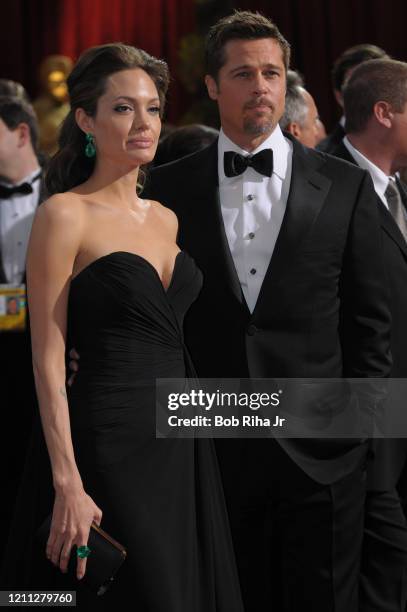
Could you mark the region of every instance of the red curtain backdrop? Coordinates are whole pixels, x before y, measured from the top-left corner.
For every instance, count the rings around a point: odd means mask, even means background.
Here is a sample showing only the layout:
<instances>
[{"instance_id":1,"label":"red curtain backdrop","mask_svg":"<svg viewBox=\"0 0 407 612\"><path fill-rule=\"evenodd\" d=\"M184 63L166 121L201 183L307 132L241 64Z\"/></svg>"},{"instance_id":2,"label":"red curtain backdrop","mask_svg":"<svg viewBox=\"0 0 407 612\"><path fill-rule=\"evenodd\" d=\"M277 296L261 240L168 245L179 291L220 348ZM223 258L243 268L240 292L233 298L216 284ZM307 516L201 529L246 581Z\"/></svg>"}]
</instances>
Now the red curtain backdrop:
<instances>
[{"instance_id":1,"label":"red curtain backdrop","mask_svg":"<svg viewBox=\"0 0 407 612\"><path fill-rule=\"evenodd\" d=\"M334 60L345 48L358 43L369 42L381 46L396 59L407 61L407 0L296 0L205 0L198 0L166 0L13 0L2 4L2 22L0 42L0 77L6 77L21 81L32 95L36 95L38 63L49 53L64 53L76 58L83 49L91 45L120 40L139 46L168 61L173 78L168 109L168 120L175 121L188 107L190 100L177 79L176 70L179 39L184 35L195 30L195 7L207 7L206 13L219 13L219 5L227 12L229 6L259 10L272 18L292 45L293 53L292 65L303 73L308 88L314 96L323 119L329 129L340 114L331 92L330 72Z\"/></svg>"},{"instance_id":2,"label":"red curtain backdrop","mask_svg":"<svg viewBox=\"0 0 407 612\"><path fill-rule=\"evenodd\" d=\"M38 65L45 56L56 53L67 55L75 60L84 49L94 45L117 41L133 44L168 62L173 77L168 106L168 120L175 121L186 107L188 98L176 78L179 42L182 37L195 29L195 8L193 0L14 0L2 8L2 41L0 45L0 77L14 79L23 83L31 95L36 95L38 87Z\"/></svg>"}]
</instances>

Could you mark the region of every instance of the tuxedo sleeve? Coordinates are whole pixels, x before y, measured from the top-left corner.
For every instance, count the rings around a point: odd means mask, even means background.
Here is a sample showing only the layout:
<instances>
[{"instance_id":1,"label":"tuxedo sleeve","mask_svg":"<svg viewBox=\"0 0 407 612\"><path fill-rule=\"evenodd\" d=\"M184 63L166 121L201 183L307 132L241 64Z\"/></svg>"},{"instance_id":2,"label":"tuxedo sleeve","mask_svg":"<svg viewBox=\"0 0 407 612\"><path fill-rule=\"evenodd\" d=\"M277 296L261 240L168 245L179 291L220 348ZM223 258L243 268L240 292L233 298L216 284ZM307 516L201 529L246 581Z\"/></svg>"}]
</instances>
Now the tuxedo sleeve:
<instances>
[{"instance_id":1,"label":"tuxedo sleeve","mask_svg":"<svg viewBox=\"0 0 407 612\"><path fill-rule=\"evenodd\" d=\"M339 287L341 302L340 330L343 355L344 377L386 377L390 375L392 363L390 349L390 334L391 320L389 308L389 298L386 280L377 200L370 175L366 172L360 186L350 223Z\"/></svg>"}]
</instances>

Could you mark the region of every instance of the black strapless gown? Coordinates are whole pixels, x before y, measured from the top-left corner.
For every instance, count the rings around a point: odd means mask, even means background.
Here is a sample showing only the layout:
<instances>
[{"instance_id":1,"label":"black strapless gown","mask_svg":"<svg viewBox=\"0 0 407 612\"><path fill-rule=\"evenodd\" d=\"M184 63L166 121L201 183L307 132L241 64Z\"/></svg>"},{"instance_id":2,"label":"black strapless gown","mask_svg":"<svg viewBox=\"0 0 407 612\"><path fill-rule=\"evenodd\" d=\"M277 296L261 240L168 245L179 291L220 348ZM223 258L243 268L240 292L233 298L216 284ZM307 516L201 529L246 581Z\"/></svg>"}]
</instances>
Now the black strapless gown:
<instances>
[{"instance_id":1,"label":"black strapless gown","mask_svg":"<svg viewBox=\"0 0 407 612\"><path fill-rule=\"evenodd\" d=\"M155 437L155 379L193 377L193 369L183 342L183 317L201 289L202 277L192 259L182 250L177 256L170 286L165 290L154 267L143 257L124 251L104 255L89 265L72 280L68 308L69 346L75 346L80 355L80 370L68 393L72 434L76 459L85 489L103 512L101 527L126 547L128 555L109 591L101 597L94 596L58 570L46 559L40 559L31 541L33 531L52 509L53 497L52 480L43 437L38 423L29 454L3 570L3 588L30 588L50 586L77 589L77 605L110 611L121 605L145 612L240 612L242 607L220 479L212 440L162 439Z\"/></svg>"}]
</instances>

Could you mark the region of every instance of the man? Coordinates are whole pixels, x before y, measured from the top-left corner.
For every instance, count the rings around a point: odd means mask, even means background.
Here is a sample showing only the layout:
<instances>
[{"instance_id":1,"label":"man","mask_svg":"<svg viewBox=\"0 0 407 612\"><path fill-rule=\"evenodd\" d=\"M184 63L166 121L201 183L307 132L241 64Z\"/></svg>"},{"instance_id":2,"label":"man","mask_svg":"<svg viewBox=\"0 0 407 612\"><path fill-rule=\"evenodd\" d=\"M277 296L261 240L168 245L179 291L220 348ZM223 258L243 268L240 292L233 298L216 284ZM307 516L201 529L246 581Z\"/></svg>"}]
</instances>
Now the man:
<instances>
[{"instance_id":1,"label":"man","mask_svg":"<svg viewBox=\"0 0 407 612\"><path fill-rule=\"evenodd\" d=\"M284 138L278 125L284 110L289 45L272 22L252 12L237 12L213 25L207 39L207 86L210 97L218 103L222 127L218 141L205 150L152 171L148 195L173 208L179 217L179 244L193 256L204 274L204 289L186 317L186 342L200 377L379 377L389 374L389 320L383 278L377 210L370 178L367 173ZM275 610L357 611L358 574L363 515L366 445L348 440L334 450L308 440L219 440L217 444L245 604L247 611Z\"/></svg>"},{"instance_id":2,"label":"man","mask_svg":"<svg viewBox=\"0 0 407 612\"><path fill-rule=\"evenodd\" d=\"M0 97L6 96L7 97L16 97L21 99L28 103L30 103L29 97L25 89L21 83L8 79L4 79L0 78Z\"/></svg>"},{"instance_id":3,"label":"man","mask_svg":"<svg viewBox=\"0 0 407 612\"><path fill-rule=\"evenodd\" d=\"M380 219L387 278L390 291L390 307L392 319L391 347L393 359L392 377L407 378L407 193L397 176L398 171L407 165L407 63L386 59L368 61L355 69L344 91L344 102L347 134L342 143L333 150L333 154L367 170L373 179ZM364 552L362 571L362 588L366 591L370 604L366 609L370 611L404 610L406 596L403 592L404 574L407 563L407 527L396 488L397 484L405 498L406 487L399 481L403 472L405 481L407 444L405 439L389 439L376 443L376 457L369 471ZM397 605L393 603L394 593L399 593Z\"/></svg>"},{"instance_id":4,"label":"man","mask_svg":"<svg viewBox=\"0 0 407 612\"><path fill-rule=\"evenodd\" d=\"M0 315L0 347L1 403L3 411L1 455L3 500L2 509L3 516L1 539L6 536L7 529L25 455L25 445L35 407L35 394L33 381L29 332L27 322L22 315L25 310L25 262L27 246L35 209L43 197L42 191L41 170L37 157L37 146L38 130L35 114L30 104L21 98L2 96L0 100L0 293L5 303L18 302L15 313L7 311Z\"/></svg>"},{"instance_id":5,"label":"man","mask_svg":"<svg viewBox=\"0 0 407 612\"><path fill-rule=\"evenodd\" d=\"M356 66L366 61L374 59L387 58L389 57L383 49L371 44L359 44L346 49L338 58L335 62L332 72L333 91L336 101L343 111L343 89ZM329 154L340 143L345 135L345 117L343 114L339 121L330 134L318 144L318 149Z\"/></svg>"},{"instance_id":6,"label":"man","mask_svg":"<svg viewBox=\"0 0 407 612\"><path fill-rule=\"evenodd\" d=\"M304 145L313 148L318 144L320 137L321 124L316 105L314 100L310 93L304 88L302 80L296 72L289 70L287 74L287 87L285 101L285 108L283 116L279 122L281 129L290 133Z\"/></svg>"}]
</instances>

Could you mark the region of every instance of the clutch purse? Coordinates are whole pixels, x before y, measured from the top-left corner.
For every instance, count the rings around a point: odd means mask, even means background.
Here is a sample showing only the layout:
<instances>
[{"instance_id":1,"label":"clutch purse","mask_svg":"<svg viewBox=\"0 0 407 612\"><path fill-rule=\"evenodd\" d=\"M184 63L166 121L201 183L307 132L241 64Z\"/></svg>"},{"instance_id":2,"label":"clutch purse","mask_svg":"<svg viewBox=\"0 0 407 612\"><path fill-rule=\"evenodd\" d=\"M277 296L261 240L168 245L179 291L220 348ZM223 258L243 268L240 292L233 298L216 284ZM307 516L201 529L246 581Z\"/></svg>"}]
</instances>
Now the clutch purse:
<instances>
[{"instance_id":1,"label":"clutch purse","mask_svg":"<svg viewBox=\"0 0 407 612\"><path fill-rule=\"evenodd\" d=\"M87 558L86 571L84 576L79 582L85 584L97 595L103 595L112 583L119 569L125 560L127 552L124 547L93 522L89 533L88 546L91 550L90 554ZM36 532L36 539L39 545L43 546L44 554L50 531L52 515L51 513L41 525ZM76 577L77 559L76 548L75 544L72 548L70 557L67 568L70 575Z\"/></svg>"}]
</instances>

